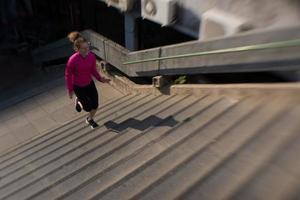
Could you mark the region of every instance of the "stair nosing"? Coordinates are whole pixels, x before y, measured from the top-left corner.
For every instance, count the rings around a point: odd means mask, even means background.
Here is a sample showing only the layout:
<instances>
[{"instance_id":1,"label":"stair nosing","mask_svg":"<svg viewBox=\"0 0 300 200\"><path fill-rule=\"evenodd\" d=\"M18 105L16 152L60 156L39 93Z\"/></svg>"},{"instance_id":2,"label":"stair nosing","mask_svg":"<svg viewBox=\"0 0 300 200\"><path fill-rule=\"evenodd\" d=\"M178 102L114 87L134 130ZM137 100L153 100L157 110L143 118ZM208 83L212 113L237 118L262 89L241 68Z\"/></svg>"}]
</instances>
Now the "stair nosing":
<instances>
[{"instance_id":1,"label":"stair nosing","mask_svg":"<svg viewBox=\"0 0 300 200\"><path fill-rule=\"evenodd\" d=\"M96 175L92 178L81 184L81 185L75 188L78 190L79 190L92 181L93 181L103 174L111 170L112 169L117 167L125 161L126 161L132 158L138 154L143 151L151 145L155 143L168 136L169 135L167 134L172 132L183 125L187 124L186 123L184 120L180 125L176 126L171 129L167 131L161 136L153 140L136 150L131 154L121 159L107 168L103 170L103 171ZM208 105L200 111L196 112L197 113L192 116L196 116L200 115L206 110L210 108L214 105L222 100L222 98L218 98L220 99L215 100ZM201 100L197 101L198 102Z\"/></svg>"},{"instance_id":2,"label":"stair nosing","mask_svg":"<svg viewBox=\"0 0 300 200\"><path fill-rule=\"evenodd\" d=\"M46 175L49 175L47 174L45 175L42 176L44 177L41 177L31 183L31 184L35 184L33 183L40 181L38 180L42 180ZM22 189L26 188L30 186L26 185L22 187L17 190L24 190ZM4 198L6 198L14 194L13 193L12 191L11 193L7 195L6 194ZM150 102L154 99L156 98L152 97L151 99L146 102ZM162 97L166 95L164 95L159 95L159 97ZM147 97L151 97L151 95L147 95ZM143 105L142 103L139 107L143 106ZM129 111L127 114L130 113ZM124 115L126 115L125 113ZM118 117L120 117L119 115ZM53 173L52 171L51 173ZM4 187L6 187L5 185Z\"/></svg>"},{"instance_id":3,"label":"stair nosing","mask_svg":"<svg viewBox=\"0 0 300 200\"><path fill-rule=\"evenodd\" d=\"M40 149L34 151L13 162L5 166L0 169L0 173L3 169L4 170L21 161L29 157L30 156L31 156L37 152L49 147L50 146L56 142L58 141L55 141L50 144L40 148ZM58 132L60 133L56 135L55 136L40 143L37 145L41 145L50 140L58 136L60 136L59 134L62 132ZM72 132L63 137L63 139L64 139L73 135L77 133L76 132ZM104 118L109 116L111 114L107 114L107 115L104 116L106 117L102 117L100 118L101 120L104 119ZM135 97L137 96L133 96L133 97L128 100L130 100L134 98ZM99 116L101 114L99 113L95 116ZM31 150L29 149L25 150L27 151ZM84 127L80 129L80 130L85 128ZM35 147L31 147L34 148L38 146L33 146ZM21 154L17 154L16 156L20 155ZM75 126L71 127L74 128L75 128ZM84 117L80 117L80 119L82 118ZM126 102L121 102L124 103Z\"/></svg>"},{"instance_id":4,"label":"stair nosing","mask_svg":"<svg viewBox=\"0 0 300 200\"><path fill-rule=\"evenodd\" d=\"M46 136L50 133L54 132L64 127L65 126L69 125L75 121L76 121L82 118L83 117L78 117L73 120L69 121L61 126L48 131L41 134L31 140L27 141L26 142L19 145L16 148L8 150L8 151L1 153L0 158L0 165L8 160L13 158L14 157L10 157L6 159L2 160L1 159L9 154L10 154L16 151L21 148L24 148L24 146L28 145L37 140L41 139ZM125 97L127 97L130 95L126 95L119 98L113 99L113 102L110 102L102 106L104 106L103 108L107 107L108 106L112 103L115 103ZM25 149L20 152L18 152L18 154L28 150L29 149ZM40 141L43 142L45 141ZM32 148L31 146L30 148Z\"/></svg>"}]
</instances>

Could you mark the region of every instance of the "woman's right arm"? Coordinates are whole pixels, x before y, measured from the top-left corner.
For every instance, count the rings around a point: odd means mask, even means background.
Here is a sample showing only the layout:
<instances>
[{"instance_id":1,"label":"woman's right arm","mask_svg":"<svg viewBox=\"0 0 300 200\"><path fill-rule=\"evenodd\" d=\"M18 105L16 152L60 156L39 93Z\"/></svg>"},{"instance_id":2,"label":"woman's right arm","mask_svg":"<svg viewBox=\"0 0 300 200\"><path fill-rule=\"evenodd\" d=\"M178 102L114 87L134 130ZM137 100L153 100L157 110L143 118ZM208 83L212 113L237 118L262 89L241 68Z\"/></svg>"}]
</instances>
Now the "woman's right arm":
<instances>
[{"instance_id":1,"label":"woman's right arm","mask_svg":"<svg viewBox=\"0 0 300 200\"><path fill-rule=\"evenodd\" d=\"M75 66L74 68L75 63L74 65L74 61L73 59L69 59L69 62L68 60L65 72L65 79L68 91L68 93L70 97L71 98L72 98L73 92L73 78Z\"/></svg>"}]
</instances>

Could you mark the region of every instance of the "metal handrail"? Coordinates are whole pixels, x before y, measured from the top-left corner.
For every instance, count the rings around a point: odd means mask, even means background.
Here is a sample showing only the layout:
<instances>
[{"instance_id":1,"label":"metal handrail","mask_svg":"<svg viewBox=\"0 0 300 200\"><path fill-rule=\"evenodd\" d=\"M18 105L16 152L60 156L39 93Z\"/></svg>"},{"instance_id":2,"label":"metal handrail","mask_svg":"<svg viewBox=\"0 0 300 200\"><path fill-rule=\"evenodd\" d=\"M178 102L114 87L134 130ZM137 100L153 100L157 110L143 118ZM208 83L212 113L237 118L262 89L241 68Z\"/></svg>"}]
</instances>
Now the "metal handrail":
<instances>
[{"instance_id":1,"label":"metal handrail","mask_svg":"<svg viewBox=\"0 0 300 200\"><path fill-rule=\"evenodd\" d=\"M294 40L288 40L284 41L276 42L261 44L238 47L223 49L209 51L205 51L192 53L176 55L152 58L140 60L131 61L123 62L123 65L137 64L140 63L155 61L172 59L181 58L191 57L209 55L227 53L240 52L256 50L274 49L278 48L282 48L300 46L300 39L296 39Z\"/></svg>"},{"instance_id":2,"label":"metal handrail","mask_svg":"<svg viewBox=\"0 0 300 200\"><path fill-rule=\"evenodd\" d=\"M153 76L159 74L187 73L192 74L204 72L207 73L209 72L224 71L230 72L264 70L289 70L300 69L299 63L300 31L300 27L281 30L274 35L273 32L259 32L256 34L247 34L235 37L227 37L228 41L212 40L214 41L196 41L138 51L132 52L110 40L91 30L86 30L82 32L89 41L94 43L97 48L94 52L98 57L105 60L129 76ZM59 51L55 53L52 48L61 45L57 42L55 45L51 45L51 49L44 49L35 55L37 64L50 59L56 56L58 57L72 53L71 48L69 44L64 47ZM183 59L188 57L201 58L206 55L211 55L209 61L200 59L197 60ZM251 52L251 56L238 57L239 52L247 52ZM172 62L164 63L163 60L172 60L170 59L179 60L180 65ZM228 55L228 59L223 61L219 59L219 55ZM202 50L205 48L214 46L216 50ZM238 61L241 67L225 67L229 65L236 66ZM225 46L227 45L240 45L246 46L232 47ZM52 56L48 55L47 51L51 51ZM251 44L253 41L261 44ZM283 52L279 48L288 50ZM275 52L270 50L275 48ZM191 48L195 49L192 53ZM253 37L257 37L255 41ZM220 45L225 45L221 48Z\"/></svg>"}]
</instances>

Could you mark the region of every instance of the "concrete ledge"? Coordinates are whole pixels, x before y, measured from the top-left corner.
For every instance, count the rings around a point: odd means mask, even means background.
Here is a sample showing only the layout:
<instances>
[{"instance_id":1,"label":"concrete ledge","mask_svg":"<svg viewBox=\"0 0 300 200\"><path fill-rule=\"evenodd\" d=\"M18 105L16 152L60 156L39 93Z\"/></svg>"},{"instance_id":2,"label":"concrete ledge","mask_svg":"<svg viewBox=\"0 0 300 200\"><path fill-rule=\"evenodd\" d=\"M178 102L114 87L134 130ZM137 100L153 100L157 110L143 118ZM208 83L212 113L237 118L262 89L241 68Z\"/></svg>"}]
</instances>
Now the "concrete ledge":
<instances>
[{"instance_id":1,"label":"concrete ledge","mask_svg":"<svg viewBox=\"0 0 300 200\"><path fill-rule=\"evenodd\" d=\"M300 83L281 83L277 84L271 83L273 84L202 84L194 84L178 85L174 85L170 87L170 94L175 95L180 95L187 94L197 96L204 95L202 94L212 95L236 97L251 96L265 96L269 95L288 96L292 96L300 99Z\"/></svg>"},{"instance_id":2,"label":"concrete ledge","mask_svg":"<svg viewBox=\"0 0 300 200\"><path fill-rule=\"evenodd\" d=\"M121 92L125 94L152 94L157 95L161 94L168 95L191 95L196 96L209 95L234 97L236 98L248 96L264 96L268 95L285 96L292 96L300 99L300 83L281 83L259 84L194 84L172 85L173 86L168 85L160 89L155 87L152 85L140 85L133 82L126 77L122 76L122 75L112 71L107 72L101 72L112 80L111 85L115 88Z\"/></svg>"},{"instance_id":3,"label":"concrete ledge","mask_svg":"<svg viewBox=\"0 0 300 200\"><path fill-rule=\"evenodd\" d=\"M104 61L97 60L97 68L101 73L101 75L103 75L112 80L110 84L119 91L124 94L160 94L161 92L156 88L152 85L140 85L133 82L131 80L110 68L113 67Z\"/></svg>"},{"instance_id":4,"label":"concrete ledge","mask_svg":"<svg viewBox=\"0 0 300 200\"><path fill-rule=\"evenodd\" d=\"M157 89L151 85L140 85L136 84L123 76L118 74L112 73L114 74L105 74L105 76L106 76L112 80L112 82L110 83L114 88L118 90L124 94L156 94L160 93L158 89ZM104 74L103 72L102 74Z\"/></svg>"},{"instance_id":5,"label":"concrete ledge","mask_svg":"<svg viewBox=\"0 0 300 200\"><path fill-rule=\"evenodd\" d=\"M255 50L246 50L250 46L263 44L268 45L275 42L283 42L299 40L300 34L300 27L299 26L269 31L251 31L226 37L220 37L203 41L194 41L160 47L141 51L131 52L127 49L91 30L87 30L82 32L85 37L92 42L94 53L99 57L114 66L127 75L133 77L151 77L159 75L169 75L200 74L220 72L241 72L291 70L299 70L299 65L300 49L299 45L292 45ZM72 52L71 45L65 40L61 40L34 51L34 55L37 64L42 62L68 56ZM216 53L215 50L223 50L223 53ZM196 55L202 52L202 55ZM232 50L235 48L242 48L238 49ZM241 25L246 23L240 23Z\"/></svg>"}]
</instances>

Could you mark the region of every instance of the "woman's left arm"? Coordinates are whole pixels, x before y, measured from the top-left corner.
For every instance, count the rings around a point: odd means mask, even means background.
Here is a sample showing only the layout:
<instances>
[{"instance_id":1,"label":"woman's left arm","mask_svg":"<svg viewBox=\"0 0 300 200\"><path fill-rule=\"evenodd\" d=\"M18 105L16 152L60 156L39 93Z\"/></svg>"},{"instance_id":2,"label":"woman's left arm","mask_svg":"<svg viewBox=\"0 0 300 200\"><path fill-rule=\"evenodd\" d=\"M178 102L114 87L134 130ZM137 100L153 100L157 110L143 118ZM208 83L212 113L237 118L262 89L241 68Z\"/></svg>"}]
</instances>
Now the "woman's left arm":
<instances>
[{"instance_id":1,"label":"woman's left arm","mask_svg":"<svg viewBox=\"0 0 300 200\"><path fill-rule=\"evenodd\" d=\"M110 79L106 79L106 78L101 76L99 72L97 71L96 64L96 58L94 54L92 54L93 56L92 72L91 72L94 77L99 81L105 83L111 82L110 81Z\"/></svg>"}]
</instances>

